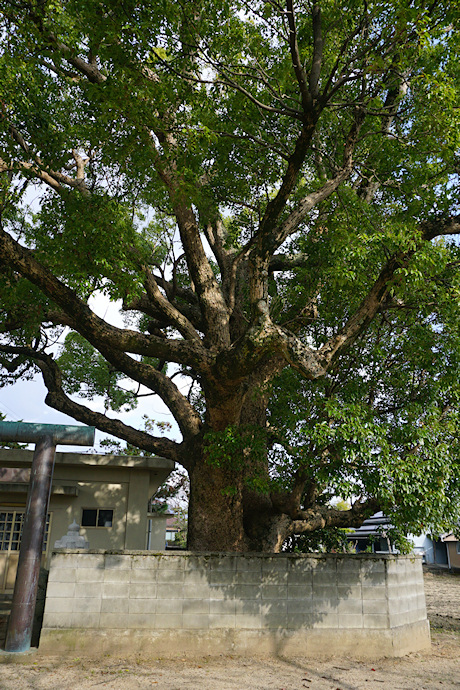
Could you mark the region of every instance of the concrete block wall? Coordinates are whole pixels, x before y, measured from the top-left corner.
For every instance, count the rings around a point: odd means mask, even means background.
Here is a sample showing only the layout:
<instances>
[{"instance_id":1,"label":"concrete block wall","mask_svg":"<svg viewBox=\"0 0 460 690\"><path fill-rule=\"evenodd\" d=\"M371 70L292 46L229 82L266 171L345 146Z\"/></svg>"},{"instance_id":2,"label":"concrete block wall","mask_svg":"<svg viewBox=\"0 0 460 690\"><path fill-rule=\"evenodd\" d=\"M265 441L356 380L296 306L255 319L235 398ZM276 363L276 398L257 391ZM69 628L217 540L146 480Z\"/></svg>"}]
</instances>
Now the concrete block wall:
<instances>
[{"instance_id":1,"label":"concrete block wall","mask_svg":"<svg viewBox=\"0 0 460 690\"><path fill-rule=\"evenodd\" d=\"M302 555L286 554L215 554L131 552L86 552L62 551L52 556L41 644L55 651L57 641L74 649L86 639L102 641L104 650L113 651L113 645L126 645L126 635L130 631L141 647L147 640L160 653L208 650L234 652L246 651L266 653L275 650L296 653L324 651L324 640L330 653L358 651L365 643L374 655L405 653L428 646L429 638L420 559L411 557L323 554ZM376 642L369 647L371 637Z\"/></svg>"}]
</instances>

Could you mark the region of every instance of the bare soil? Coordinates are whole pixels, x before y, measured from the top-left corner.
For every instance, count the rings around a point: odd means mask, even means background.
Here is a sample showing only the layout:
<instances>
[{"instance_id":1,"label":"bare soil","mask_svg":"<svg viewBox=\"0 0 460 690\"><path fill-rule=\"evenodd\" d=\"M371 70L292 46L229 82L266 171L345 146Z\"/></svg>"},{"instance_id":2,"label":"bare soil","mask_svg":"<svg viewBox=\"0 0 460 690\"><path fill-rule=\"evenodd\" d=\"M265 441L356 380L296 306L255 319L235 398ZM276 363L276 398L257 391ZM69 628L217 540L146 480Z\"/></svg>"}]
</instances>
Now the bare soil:
<instances>
[{"instance_id":1,"label":"bare soil","mask_svg":"<svg viewBox=\"0 0 460 690\"><path fill-rule=\"evenodd\" d=\"M124 661L107 656L97 661L93 659L41 656L39 652L21 657L20 662L0 664L0 690L144 690L148 689L169 690L298 690L305 688L316 690L368 690L385 688L395 690L460 689L460 574L425 573L425 585L428 614L432 630L432 648L428 652L412 654L400 659L383 659L359 663L347 657L318 661L300 658L291 662L281 659L244 659L228 656L174 659L142 658Z\"/></svg>"},{"instance_id":2,"label":"bare soil","mask_svg":"<svg viewBox=\"0 0 460 690\"><path fill-rule=\"evenodd\" d=\"M460 634L460 573L452 574L442 570L435 572L427 570L424 574L424 580L427 611L432 631L456 631Z\"/></svg>"}]
</instances>

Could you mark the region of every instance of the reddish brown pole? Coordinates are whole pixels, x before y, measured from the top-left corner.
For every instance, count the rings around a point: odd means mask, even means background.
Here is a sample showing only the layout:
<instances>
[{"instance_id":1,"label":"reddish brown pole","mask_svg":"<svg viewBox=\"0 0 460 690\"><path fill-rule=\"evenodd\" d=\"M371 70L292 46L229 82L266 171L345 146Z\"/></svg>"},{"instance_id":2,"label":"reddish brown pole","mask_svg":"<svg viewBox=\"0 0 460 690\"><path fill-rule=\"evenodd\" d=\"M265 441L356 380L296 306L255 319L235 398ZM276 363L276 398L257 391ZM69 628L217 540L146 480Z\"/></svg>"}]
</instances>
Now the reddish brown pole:
<instances>
[{"instance_id":1,"label":"reddish brown pole","mask_svg":"<svg viewBox=\"0 0 460 690\"><path fill-rule=\"evenodd\" d=\"M56 447L54 438L50 435L40 436L37 441L33 458L19 558L8 629L5 650L9 652L26 652L30 647L43 546L52 480Z\"/></svg>"}]
</instances>

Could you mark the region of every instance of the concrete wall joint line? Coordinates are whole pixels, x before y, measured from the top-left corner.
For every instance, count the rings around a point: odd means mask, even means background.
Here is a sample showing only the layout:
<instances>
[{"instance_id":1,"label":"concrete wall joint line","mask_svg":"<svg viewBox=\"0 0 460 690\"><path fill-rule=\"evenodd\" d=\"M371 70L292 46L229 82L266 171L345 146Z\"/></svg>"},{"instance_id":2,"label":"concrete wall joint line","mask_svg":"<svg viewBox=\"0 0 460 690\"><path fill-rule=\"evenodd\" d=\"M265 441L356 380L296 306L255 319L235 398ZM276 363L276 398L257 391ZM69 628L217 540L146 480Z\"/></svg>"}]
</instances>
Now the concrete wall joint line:
<instances>
[{"instance_id":1,"label":"concrete wall joint line","mask_svg":"<svg viewBox=\"0 0 460 690\"><path fill-rule=\"evenodd\" d=\"M374 655L421 650L429 645L429 633L423 592L401 583L397 557L367 557L318 554L295 556L288 554L272 556L264 554L211 554L89 551L84 553L58 552L52 558L41 643L55 649L57 630L61 640L70 639L71 631L87 629L110 649L120 637L113 631L129 631L143 638L180 640L178 654L199 646L197 637L206 635L212 650L222 649L223 639L241 640L251 635L260 642L247 646L254 653L267 648L268 640L278 635L286 639L283 648L306 654L329 632L336 646L324 645L331 653L344 652L358 655L365 653L351 642L354 633L356 642L367 634L375 641L366 645ZM418 581L421 561L402 558L409 583ZM80 569L80 557L84 563L84 572Z\"/></svg>"}]
</instances>

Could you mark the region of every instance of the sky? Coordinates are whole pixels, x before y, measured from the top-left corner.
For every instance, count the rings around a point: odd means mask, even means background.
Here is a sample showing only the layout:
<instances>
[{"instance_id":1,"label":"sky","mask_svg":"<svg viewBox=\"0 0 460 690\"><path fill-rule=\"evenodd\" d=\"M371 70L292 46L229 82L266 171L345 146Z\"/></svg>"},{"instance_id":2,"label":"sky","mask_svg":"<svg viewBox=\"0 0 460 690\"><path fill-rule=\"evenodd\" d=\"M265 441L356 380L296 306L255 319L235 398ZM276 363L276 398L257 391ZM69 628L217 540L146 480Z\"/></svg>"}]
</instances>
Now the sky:
<instances>
[{"instance_id":1,"label":"sky","mask_svg":"<svg viewBox=\"0 0 460 690\"><path fill-rule=\"evenodd\" d=\"M13 385L0 388L0 412L6 416L6 421L22 421L32 423L55 424L80 424L72 418L47 406L44 402L47 392L41 376L37 374L32 380L18 382ZM128 412L117 413L111 412L109 417L121 419L124 423L139 429L143 427L143 414L159 422L170 422L173 427L171 432L166 435L170 438L180 440L180 434L176 423L171 413L158 396L151 396L141 399L137 408ZM117 305L109 302L107 298L100 296L90 303L91 308L100 316L112 324L120 327L124 325ZM73 399L103 414L104 408L102 397L92 401L82 400L73 395ZM81 452L85 451L81 447L65 446L57 450ZM95 450L102 438L107 438L106 434L96 431ZM179 380L175 378L176 384L185 392L190 384L184 380L181 385Z\"/></svg>"},{"instance_id":2,"label":"sky","mask_svg":"<svg viewBox=\"0 0 460 690\"><path fill-rule=\"evenodd\" d=\"M41 377L37 375L33 380L18 382L11 386L0 388L0 412L6 416L6 421L21 421L34 423L59 424L79 424L74 419L47 406L44 402L47 392ZM168 409L157 395L141 399L137 408L127 413L110 413L109 417L121 419L125 423L139 429L144 427L143 419L144 415L159 422L169 422L172 426L172 430L166 435L174 440L180 440L181 436L177 424ZM99 294L89 299L89 306L100 317L115 326L122 328L126 326L120 309L121 303L110 302L109 297ZM38 211L41 191L39 185L29 185L24 202L24 214L34 213ZM90 407L94 410L103 413L104 409L102 398L91 401L82 400L72 396L75 400ZM175 377L175 383L183 393L187 392L190 384L188 380ZM108 438L107 434L96 431L95 450L102 438ZM82 447L66 446L59 450L82 452ZM179 244L178 236L172 238L173 244Z\"/></svg>"},{"instance_id":3,"label":"sky","mask_svg":"<svg viewBox=\"0 0 460 690\"><path fill-rule=\"evenodd\" d=\"M54 424L80 424L72 418L47 406L44 402L47 391L40 377L36 376L32 381L20 381L11 386L0 389L0 410L6 417L6 421L21 421L33 423ZM111 413L110 416L121 419L125 423L137 428L143 428L143 422L142 418L144 414L158 421L167 421L175 426L174 419L169 411L158 397L154 396L142 400L137 409L126 413ZM94 401L82 401L93 409L102 413L103 409L102 400L98 399ZM95 448L97 449L100 440L108 437L97 430ZM57 450L83 452L82 448L67 446ZM167 436L179 438L178 432L174 430Z\"/></svg>"}]
</instances>

